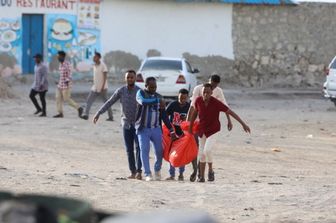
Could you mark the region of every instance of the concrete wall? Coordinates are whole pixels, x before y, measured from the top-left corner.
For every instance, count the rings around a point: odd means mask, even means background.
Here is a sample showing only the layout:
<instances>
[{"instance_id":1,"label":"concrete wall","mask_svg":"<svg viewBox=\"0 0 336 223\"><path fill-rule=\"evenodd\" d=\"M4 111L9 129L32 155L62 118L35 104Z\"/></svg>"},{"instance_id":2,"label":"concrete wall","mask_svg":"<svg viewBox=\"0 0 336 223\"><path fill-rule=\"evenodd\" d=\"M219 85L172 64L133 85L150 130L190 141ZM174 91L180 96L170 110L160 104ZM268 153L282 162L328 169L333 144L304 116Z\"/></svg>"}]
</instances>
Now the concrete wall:
<instances>
[{"instance_id":1,"label":"concrete wall","mask_svg":"<svg viewBox=\"0 0 336 223\"><path fill-rule=\"evenodd\" d=\"M217 55L233 59L232 30L232 5L226 4L204 3L177 3L174 1L159 1L147 0L143 1L135 0L107 0L102 2L101 18L102 42L102 48L104 53L120 50L136 55L141 59L145 58L148 50L154 49L160 52L163 56L176 57L181 57L186 52L200 56Z\"/></svg>"},{"instance_id":2,"label":"concrete wall","mask_svg":"<svg viewBox=\"0 0 336 223\"><path fill-rule=\"evenodd\" d=\"M237 77L235 81L247 86L263 86L261 87L274 86L321 86L325 78L323 70L329 63L336 53L335 35L336 37L336 20L334 19L336 8L336 4L324 3L303 3L297 6L257 6L235 5L233 11L233 39L235 59L233 67L235 77Z\"/></svg>"},{"instance_id":3,"label":"concrete wall","mask_svg":"<svg viewBox=\"0 0 336 223\"><path fill-rule=\"evenodd\" d=\"M234 5L215 3L177 3L173 1L108 0L103 2L102 13L102 48L113 74L118 74L122 81L121 69L131 67L137 69L142 59L148 55L148 51L153 50L164 56L183 56L190 60L191 64L200 69L199 80L204 83L212 72L221 73L223 80L222 86L226 87L237 85L252 87L320 87L325 79L324 70L336 52L335 36L336 22L333 18L336 8L336 4L324 3L302 3L297 6Z\"/></svg>"}]
</instances>

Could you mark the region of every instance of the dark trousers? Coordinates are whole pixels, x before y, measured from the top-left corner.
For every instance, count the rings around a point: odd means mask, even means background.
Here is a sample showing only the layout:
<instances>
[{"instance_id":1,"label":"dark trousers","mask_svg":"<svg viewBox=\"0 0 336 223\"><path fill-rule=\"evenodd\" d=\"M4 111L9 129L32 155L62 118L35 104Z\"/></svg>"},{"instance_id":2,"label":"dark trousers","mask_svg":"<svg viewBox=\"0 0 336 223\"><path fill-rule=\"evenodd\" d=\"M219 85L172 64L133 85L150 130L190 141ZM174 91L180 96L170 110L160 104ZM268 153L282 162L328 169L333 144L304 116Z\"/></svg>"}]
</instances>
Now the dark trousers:
<instances>
[{"instance_id":1,"label":"dark trousers","mask_svg":"<svg viewBox=\"0 0 336 223\"><path fill-rule=\"evenodd\" d=\"M47 91L44 91L40 92L36 91L33 89L31 89L30 94L29 96L35 107L37 111L42 111L43 114L46 114L46 103L45 96ZM41 109L41 107L37 101L36 96L38 93L40 98L40 99L42 107Z\"/></svg>"},{"instance_id":2,"label":"dark trousers","mask_svg":"<svg viewBox=\"0 0 336 223\"><path fill-rule=\"evenodd\" d=\"M142 164L140 154L140 149L138 139L136 133L135 127L134 126L130 126L130 128L123 127L123 131L124 141L128 158L129 170L130 170L132 174L134 174L138 172L141 172ZM134 152L134 145L135 147L135 155Z\"/></svg>"}]
</instances>

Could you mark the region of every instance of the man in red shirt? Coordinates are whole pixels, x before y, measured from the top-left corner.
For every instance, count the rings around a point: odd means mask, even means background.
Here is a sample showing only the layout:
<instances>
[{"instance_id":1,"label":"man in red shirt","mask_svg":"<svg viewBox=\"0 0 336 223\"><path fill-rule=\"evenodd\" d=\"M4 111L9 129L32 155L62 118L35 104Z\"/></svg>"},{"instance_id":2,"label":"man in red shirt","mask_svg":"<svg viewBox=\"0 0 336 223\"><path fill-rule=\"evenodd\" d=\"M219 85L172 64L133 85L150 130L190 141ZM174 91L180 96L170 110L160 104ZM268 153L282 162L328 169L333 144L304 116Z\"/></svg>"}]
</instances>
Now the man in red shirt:
<instances>
[{"instance_id":1,"label":"man in red shirt","mask_svg":"<svg viewBox=\"0 0 336 223\"><path fill-rule=\"evenodd\" d=\"M241 120L239 116L220 101L210 95L212 95L212 85L208 83L203 85L202 96L198 97L195 102L195 109L191 116L190 124L189 128L189 132L192 133L193 124L198 115L199 117L199 130L198 134L200 138L199 153L198 158L200 162L200 172L198 182L205 182L204 176L206 161L209 166L209 177L208 181L214 181L214 172L212 166L213 160L212 153L212 149L215 143L219 133L220 129L220 125L219 116L220 112L224 112L231 116L239 122L242 126L245 132L250 133L250 128Z\"/></svg>"}]
</instances>

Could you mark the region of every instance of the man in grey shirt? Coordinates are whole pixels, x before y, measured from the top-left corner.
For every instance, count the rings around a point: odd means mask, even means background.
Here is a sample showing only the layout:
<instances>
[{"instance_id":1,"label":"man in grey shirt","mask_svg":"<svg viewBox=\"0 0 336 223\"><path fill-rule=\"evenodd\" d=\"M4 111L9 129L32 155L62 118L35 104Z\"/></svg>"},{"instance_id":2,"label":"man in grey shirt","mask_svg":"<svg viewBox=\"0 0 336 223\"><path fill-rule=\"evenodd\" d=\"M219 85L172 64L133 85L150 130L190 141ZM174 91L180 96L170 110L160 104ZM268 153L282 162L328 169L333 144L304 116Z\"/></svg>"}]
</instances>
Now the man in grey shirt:
<instances>
[{"instance_id":1,"label":"man in grey shirt","mask_svg":"<svg viewBox=\"0 0 336 223\"><path fill-rule=\"evenodd\" d=\"M34 73L35 73L34 80L29 96L34 105L37 111L33 114L37 114L42 113L38 116L42 117L46 117L46 102L45 97L46 93L48 90L48 85L47 74L48 70L46 65L42 63L42 55L37 53L34 57L35 62ZM35 97L38 93L41 101L42 109L41 107L37 101Z\"/></svg>"},{"instance_id":2,"label":"man in grey shirt","mask_svg":"<svg viewBox=\"0 0 336 223\"><path fill-rule=\"evenodd\" d=\"M142 165L140 155L140 151L138 139L136 133L135 126L137 105L136 96L137 92L140 88L135 85L136 76L136 72L133 70L128 70L125 74L126 85L117 89L114 93L110 98L98 111L93 118L93 122L96 123L98 120L100 115L107 111L113 104L119 100L121 104L121 121L123 129L123 133L124 141L128 158L129 169L132 174L127 178L132 179L142 179ZM136 154L134 157L134 143L135 145Z\"/></svg>"}]
</instances>

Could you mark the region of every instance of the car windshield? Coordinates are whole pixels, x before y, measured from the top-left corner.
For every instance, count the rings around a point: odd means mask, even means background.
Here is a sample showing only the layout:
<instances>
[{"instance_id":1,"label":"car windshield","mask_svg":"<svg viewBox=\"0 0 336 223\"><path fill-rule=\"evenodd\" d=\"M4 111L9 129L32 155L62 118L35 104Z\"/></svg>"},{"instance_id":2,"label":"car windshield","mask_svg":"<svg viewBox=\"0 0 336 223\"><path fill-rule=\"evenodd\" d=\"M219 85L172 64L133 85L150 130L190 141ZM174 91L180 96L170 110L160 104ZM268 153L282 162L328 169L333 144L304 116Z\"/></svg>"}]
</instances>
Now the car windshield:
<instances>
[{"instance_id":1,"label":"car windshield","mask_svg":"<svg viewBox=\"0 0 336 223\"><path fill-rule=\"evenodd\" d=\"M330 67L332 69L336 69L336 59L334 59Z\"/></svg>"},{"instance_id":2,"label":"car windshield","mask_svg":"<svg viewBox=\"0 0 336 223\"><path fill-rule=\"evenodd\" d=\"M175 60L149 60L147 61L146 61L142 68L142 71L149 70L182 70L182 65L181 61Z\"/></svg>"}]
</instances>

